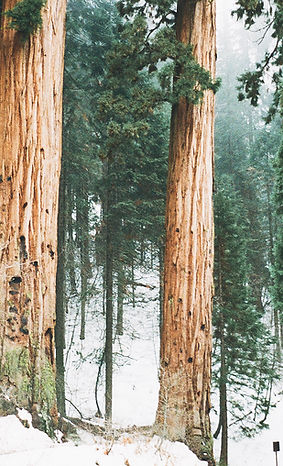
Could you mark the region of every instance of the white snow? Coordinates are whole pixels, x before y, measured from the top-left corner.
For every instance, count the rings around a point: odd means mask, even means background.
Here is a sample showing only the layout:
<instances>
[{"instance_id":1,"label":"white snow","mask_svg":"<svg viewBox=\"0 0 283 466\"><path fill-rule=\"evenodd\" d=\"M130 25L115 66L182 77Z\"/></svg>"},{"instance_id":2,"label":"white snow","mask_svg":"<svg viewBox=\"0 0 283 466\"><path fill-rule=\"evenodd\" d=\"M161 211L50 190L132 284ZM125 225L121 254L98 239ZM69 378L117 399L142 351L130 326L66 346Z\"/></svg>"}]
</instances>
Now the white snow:
<instances>
[{"instance_id":1,"label":"white snow","mask_svg":"<svg viewBox=\"0 0 283 466\"><path fill-rule=\"evenodd\" d=\"M98 465L103 466L146 466L199 466L203 465L187 447L181 443L164 440L156 436L152 438L137 434L133 435L127 434L122 435L118 440L111 439L107 441L99 437L95 437L90 434L84 436L82 440L86 445L75 446L72 442L62 444L54 443L43 433L33 428L25 428L16 416L0 417L0 466L75 466L79 465L86 466Z\"/></svg>"},{"instance_id":2,"label":"white snow","mask_svg":"<svg viewBox=\"0 0 283 466\"><path fill-rule=\"evenodd\" d=\"M25 409L23 409L17 408L17 417L21 420L25 422L25 426L28 427L32 427L32 417L30 413Z\"/></svg>"},{"instance_id":3,"label":"white snow","mask_svg":"<svg viewBox=\"0 0 283 466\"><path fill-rule=\"evenodd\" d=\"M25 428L18 418L31 425L30 415L24 410L18 410L17 416L0 417L0 466L109 466L205 466L207 462L201 462L183 443L167 441L156 436L152 438L139 434L125 434L115 441L111 439L107 441L101 437L95 437L89 433L80 430L80 440L76 446L73 442L60 443L60 432L57 433L57 442L53 442L47 435L33 428ZM154 421L158 395L158 364L159 352L158 329L158 301L149 303L141 301L141 293L146 291L139 287L138 303L134 310L130 303L125 308L125 327L131 330L115 341L116 363L113 384L113 417L116 426L151 425ZM84 342L79 342L79 324L75 328L74 343L70 351L67 372L68 396L86 417L94 418L96 410L94 399L94 388L98 366L93 355L101 343L102 322L103 318L89 314L88 333ZM276 386L278 405L273 410L269 419L270 429L251 439L244 439L239 441L229 440L229 466L275 466L275 455L273 451L273 441L279 441L283 449L283 431L282 427L283 411L282 386ZM99 390L100 404L103 411L103 382ZM69 405L69 414L77 417L78 413ZM156 279L152 276L142 278L156 284ZM219 439L215 444L216 457L219 451ZM71 337L72 328L70 325L69 342ZM282 461L282 456L279 451L278 459ZM159 292L156 285L154 293Z\"/></svg>"},{"instance_id":4,"label":"white snow","mask_svg":"<svg viewBox=\"0 0 283 466\"><path fill-rule=\"evenodd\" d=\"M32 428L25 428L21 422L15 415L10 415L5 417L0 417L0 455L5 455L8 454L19 451L32 450L38 448L38 445L41 448L47 448L52 446L53 444L52 440L44 433L36 429ZM0 464L2 465L2 456L1 457Z\"/></svg>"},{"instance_id":5,"label":"white snow","mask_svg":"<svg viewBox=\"0 0 283 466\"><path fill-rule=\"evenodd\" d=\"M283 451L283 397L282 390L283 386L281 381L281 385L276 387L278 404L277 404L276 408L273 408L267 420L270 427L269 429L263 431L255 437L250 439L246 438L239 441L230 440L229 445L229 458L230 456L229 466L270 466L275 465L275 454L273 451L273 442L280 441L280 447ZM279 451L278 454L278 465L283 465L283 453Z\"/></svg>"},{"instance_id":6,"label":"white snow","mask_svg":"<svg viewBox=\"0 0 283 466\"><path fill-rule=\"evenodd\" d=\"M144 273L140 276L136 277L136 281L145 284L155 285L154 289L143 287L137 287L136 305L134 309L130 297L124 307L124 325L125 331L123 336L117 336L114 345L113 404L113 420L118 426L137 425L151 425L154 421L158 398L159 334L159 306L157 300L150 301L158 296L158 282L156 272ZM66 398L72 402L86 418L94 418L97 411L94 394L96 378L98 371L98 352L104 346L104 336L105 316L98 312L102 307L99 297L92 301L91 310L88 314L86 328L86 338L82 343L79 339L80 325L74 320L75 312L70 310L66 337L67 343L68 359L66 367ZM100 409L104 412L104 373L102 370L98 394ZM67 402L68 415L78 417L78 412Z\"/></svg>"},{"instance_id":7,"label":"white snow","mask_svg":"<svg viewBox=\"0 0 283 466\"><path fill-rule=\"evenodd\" d=\"M56 433L57 442L53 442L47 435L33 428L25 428L16 416L0 417L0 466L105 466L206 466L206 462L199 461L195 455L181 442L171 442L156 436L152 437L139 434L124 434L118 439L107 441L101 437L96 437L85 431L79 430L80 438L77 446L73 442L61 443L60 431ZM134 309L130 301L125 307L125 335L116 338L114 348L116 361L113 382L113 412L114 426L151 425L154 421L158 397L158 362L159 358L158 301L148 302L150 293L154 298L158 293L158 283L156 273L137 277L137 281L156 285L153 291L140 286L137 292L137 304ZM103 342L104 317L96 312L89 312L88 316L86 341L80 342L79 337L80 328L73 309L69 313L67 341L70 346L74 329L73 343L70 347L66 372L67 396L83 414L87 418L94 419L96 412L94 390L98 366L96 354ZM99 390L100 405L103 412L104 374L102 374ZM30 415L24 410L18 410L18 417L30 425ZM78 417L78 412L67 402L69 415ZM99 300L92 302L92 308L102 309Z\"/></svg>"},{"instance_id":8,"label":"white snow","mask_svg":"<svg viewBox=\"0 0 283 466\"><path fill-rule=\"evenodd\" d=\"M80 440L76 446L73 442L61 443L61 433L57 432L57 442L53 441L45 434L31 427L27 428L22 425L19 418L31 425L30 415L25 410L18 410L18 416L7 416L0 419L0 466L138 466L205 466L207 462L201 462L183 443L167 441L156 436L152 438L137 434L125 434L115 441L93 436L89 433L80 431ZM115 361L113 383L113 418L116 426L139 425L151 425L154 421L158 397L158 363L159 359L158 318L158 300L149 302L149 298L158 298L158 283L156 271L151 274L143 273L135 281L155 285L154 289L138 287L137 304L134 309L130 300L125 307L125 334L116 338L114 347ZM66 333L67 341L66 391L68 399L82 412L84 417L93 419L97 411L94 394L99 359L104 339L104 317L102 313L101 296L97 295L92 300L88 310L86 326L87 332L86 338L82 343L79 339L80 328L79 315L70 303ZM251 439L229 440L229 466L275 466L275 455L273 451L273 442L278 440L283 450L283 397L281 392L278 396L278 405L273 410L268 420L271 428ZM232 24L229 14L233 1L219 0L219 24L225 20ZM104 373L102 371L98 394L100 407L103 412ZM68 414L77 417L79 413L67 402ZM283 453L279 452L278 456L279 464L283 466ZM220 440L215 443L216 456L218 456ZM283 388L277 387L278 392Z\"/></svg>"}]
</instances>

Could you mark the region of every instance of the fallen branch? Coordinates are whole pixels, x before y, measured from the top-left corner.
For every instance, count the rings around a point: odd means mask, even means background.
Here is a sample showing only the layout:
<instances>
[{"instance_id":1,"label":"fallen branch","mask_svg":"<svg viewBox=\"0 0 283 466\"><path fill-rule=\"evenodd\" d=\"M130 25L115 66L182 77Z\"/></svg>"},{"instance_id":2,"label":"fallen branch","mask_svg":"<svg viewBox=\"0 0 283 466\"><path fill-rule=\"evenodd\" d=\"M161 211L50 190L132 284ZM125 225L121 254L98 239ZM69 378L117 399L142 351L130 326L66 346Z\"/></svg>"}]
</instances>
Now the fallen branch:
<instances>
[{"instance_id":1,"label":"fallen branch","mask_svg":"<svg viewBox=\"0 0 283 466\"><path fill-rule=\"evenodd\" d=\"M79 414L81 418L82 420L83 418L83 416L80 410L76 407L72 401L66 398L65 397L65 401L66 401L71 404L74 408Z\"/></svg>"}]
</instances>

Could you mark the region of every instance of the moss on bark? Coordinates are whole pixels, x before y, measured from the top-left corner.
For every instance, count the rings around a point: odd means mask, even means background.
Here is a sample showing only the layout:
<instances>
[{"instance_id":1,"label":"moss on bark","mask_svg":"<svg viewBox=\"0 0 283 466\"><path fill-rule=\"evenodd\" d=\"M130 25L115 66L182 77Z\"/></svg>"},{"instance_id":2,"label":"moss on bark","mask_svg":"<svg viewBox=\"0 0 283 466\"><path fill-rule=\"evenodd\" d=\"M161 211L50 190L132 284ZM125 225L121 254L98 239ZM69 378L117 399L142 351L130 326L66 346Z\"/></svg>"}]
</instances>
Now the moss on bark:
<instances>
[{"instance_id":1,"label":"moss on bark","mask_svg":"<svg viewBox=\"0 0 283 466\"><path fill-rule=\"evenodd\" d=\"M30 353L28 348L16 348L6 352L1 368L0 373L1 391L0 396L0 414L3 415L12 413L16 406L23 407L32 412L37 419L36 426L51 435L57 422L55 373L47 357L43 356L40 362L39 369L37 373L31 360Z\"/></svg>"}]
</instances>

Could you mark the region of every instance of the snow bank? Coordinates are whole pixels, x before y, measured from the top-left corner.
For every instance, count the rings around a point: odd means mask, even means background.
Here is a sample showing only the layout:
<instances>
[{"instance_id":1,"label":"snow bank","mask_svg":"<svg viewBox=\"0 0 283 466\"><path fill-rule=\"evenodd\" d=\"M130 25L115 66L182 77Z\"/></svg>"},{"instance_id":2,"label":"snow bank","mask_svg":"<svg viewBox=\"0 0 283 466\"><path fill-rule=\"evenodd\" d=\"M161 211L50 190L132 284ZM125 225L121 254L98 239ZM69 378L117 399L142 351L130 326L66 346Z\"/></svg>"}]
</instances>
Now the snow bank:
<instances>
[{"instance_id":1,"label":"snow bank","mask_svg":"<svg viewBox=\"0 0 283 466\"><path fill-rule=\"evenodd\" d=\"M277 402L277 406L271 410L271 412L267 419L270 428L261 432L261 433L251 439L247 438L238 441L231 440L229 446L230 453L229 454L230 457L229 466L275 466L275 454L273 451L273 442L280 441L280 450L278 454L278 461L279 465L283 465L283 387L282 380L277 386L277 390L274 396Z\"/></svg>"},{"instance_id":2,"label":"snow bank","mask_svg":"<svg viewBox=\"0 0 283 466\"><path fill-rule=\"evenodd\" d=\"M18 451L28 450L32 450L38 448L38 444L41 448L47 448L52 446L53 444L52 440L44 433L36 429L32 428L25 428L18 418L14 415L10 415L5 417L0 417L0 455L2 455ZM0 465L2 466L2 456L0 460Z\"/></svg>"},{"instance_id":3,"label":"snow bank","mask_svg":"<svg viewBox=\"0 0 283 466\"><path fill-rule=\"evenodd\" d=\"M33 428L25 428L15 416L0 417L0 466L7 466L90 466L176 466L205 466L207 462L200 462L192 452L182 443L163 440L156 436L152 438L137 434L133 435L125 434L117 440L106 440L100 437L89 436L83 440L89 444L76 446L72 443L62 444L56 444L43 433Z\"/></svg>"}]
</instances>

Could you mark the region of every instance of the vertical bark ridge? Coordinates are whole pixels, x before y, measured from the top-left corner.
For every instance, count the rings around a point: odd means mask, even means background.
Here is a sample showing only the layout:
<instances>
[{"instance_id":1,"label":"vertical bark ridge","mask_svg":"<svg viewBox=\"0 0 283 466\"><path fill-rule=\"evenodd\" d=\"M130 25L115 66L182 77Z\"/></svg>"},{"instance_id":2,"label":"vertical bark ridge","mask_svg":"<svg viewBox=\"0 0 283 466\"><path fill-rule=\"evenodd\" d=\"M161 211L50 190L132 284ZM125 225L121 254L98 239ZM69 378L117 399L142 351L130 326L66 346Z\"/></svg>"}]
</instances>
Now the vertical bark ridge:
<instances>
[{"instance_id":1,"label":"vertical bark ridge","mask_svg":"<svg viewBox=\"0 0 283 466\"><path fill-rule=\"evenodd\" d=\"M1 254L0 271L1 365L1 378L7 376L14 383L12 369L8 367L8 355L27 352L26 369L22 368L22 378L33 377L33 387L25 396L24 404L42 403L37 385L41 377L44 363L54 370L54 342L57 227L58 193L61 151L62 78L63 72L65 0L50 0L42 11L43 27L26 42L22 43L20 34L8 28L8 20L5 16L1 18L0 57L0 155L1 159L0 170L1 177L0 194L1 221L0 226L0 250ZM13 0L2 0L2 11L13 8L17 2ZM13 395L18 403L18 387ZM52 26L56 22L56 33Z\"/></svg>"},{"instance_id":2,"label":"vertical bark ridge","mask_svg":"<svg viewBox=\"0 0 283 466\"><path fill-rule=\"evenodd\" d=\"M209 415L210 405L210 388L211 318L213 286L213 219L212 208L214 96L212 91L205 91L203 100L200 105L189 104L183 97L172 109L169 156L169 169L166 211L166 234L164 300L164 319L162 332L160 380L161 384L156 422L170 438L184 441L203 459L210 458L213 463ZM215 77L215 1L202 0L194 1L182 1L178 2L176 29L176 38L186 44L191 43L196 60Z\"/></svg>"}]
</instances>

